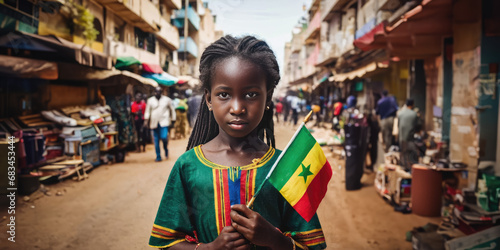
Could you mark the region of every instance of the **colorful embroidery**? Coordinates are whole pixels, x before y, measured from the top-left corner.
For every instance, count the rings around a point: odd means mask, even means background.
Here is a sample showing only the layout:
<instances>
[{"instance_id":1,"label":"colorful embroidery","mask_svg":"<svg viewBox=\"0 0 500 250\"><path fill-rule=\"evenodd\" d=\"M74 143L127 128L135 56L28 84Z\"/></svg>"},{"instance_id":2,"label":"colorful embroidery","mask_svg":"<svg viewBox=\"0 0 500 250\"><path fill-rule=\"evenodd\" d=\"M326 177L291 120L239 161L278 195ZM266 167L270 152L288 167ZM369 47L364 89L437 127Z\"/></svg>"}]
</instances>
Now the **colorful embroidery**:
<instances>
[{"instance_id":1,"label":"colorful embroidery","mask_svg":"<svg viewBox=\"0 0 500 250\"><path fill-rule=\"evenodd\" d=\"M246 170L242 171L241 178L241 180L245 181L241 184L240 199L242 202L242 204L247 204L250 200L254 194L255 188L255 180L257 169L253 169L249 170Z\"/></svg>"},{"instance_id":2,"label":"colorful embroidery","mask_svg":"<svg viewBox=\"0 0 500 250\"><path fill-rule=\"evenodd\" d=\"M239 167L239 169L244 170L248 170L257 168L262 166L266 164L273 156L275 152L275 148L269 147L269 150L257 161L255 161L257 164L252 163L244 166ZM194 148L195 153L198 159L205 165L212 168L217 169L229 169L232 167L220 165L212 162L210 160L206 159L201 149L202 144Z\"/></svg>"},{"instance_id":3,"label":"colorful embroidery","mask_svg":"<svg viewBox=\"0 0 500 250\"><path fill-rule=\"evenodd\" d=\"M214 191L214 199L216 219L218 233L220 233L223 228L224 227L231 224L231 220L229 216L230 210L230 200L228 186L228 170L213 169Z\"/></svg>"},{"instance_id":4,"label":"colorful embroidery","mask_svg":"<svg viewBox=\"0 0 500 250\"><path fill-rule=\"evenodd\" d=\"M308 246L312 246L320 244L325 243L325 240L324 235L322 229L316 229L312 230L303 232L285 232L285 236L292 237L294 238L294 240L304 245Z\"/></svg>"},{"instance_id":5,"label":"colorful embroidery","mask_svg":"<svg viewBox=\"0 0 500 250\"><path fill-rule=\"evenodd\" d=\"M172 239L180 238L184 238L186 234L181 232L180 232L170 229L154 224L153 227L152 232L152 236L158 238L171 240Z\"/></svg>"}]
</instances>

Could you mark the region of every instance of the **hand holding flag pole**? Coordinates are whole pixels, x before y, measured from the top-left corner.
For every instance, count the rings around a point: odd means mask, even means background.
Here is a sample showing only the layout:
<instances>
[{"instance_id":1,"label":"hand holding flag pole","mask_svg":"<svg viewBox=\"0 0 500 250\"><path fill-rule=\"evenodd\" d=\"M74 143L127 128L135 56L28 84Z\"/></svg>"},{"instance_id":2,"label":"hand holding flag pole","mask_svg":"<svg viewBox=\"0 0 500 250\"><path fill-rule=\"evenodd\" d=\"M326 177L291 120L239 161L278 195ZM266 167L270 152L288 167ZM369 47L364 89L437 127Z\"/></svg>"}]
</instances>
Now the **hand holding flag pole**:
<instances>
[{"instance_id":1,"label":"hand holding flag pole","mask_svg":"<svg viewBox=\"0 0 500 250\"><path fill-rule=\"evenodd\" d=\"M332 176L331 168L321 148L314 138L305 127L312 114L312 110L300 125L290 141L280 155L250 201L248 202L247 207L251 208L256 198L262 189L268 179L271 183L306 221L310 221L326 192L328 182Z\"/></svg>"}]
</instances>

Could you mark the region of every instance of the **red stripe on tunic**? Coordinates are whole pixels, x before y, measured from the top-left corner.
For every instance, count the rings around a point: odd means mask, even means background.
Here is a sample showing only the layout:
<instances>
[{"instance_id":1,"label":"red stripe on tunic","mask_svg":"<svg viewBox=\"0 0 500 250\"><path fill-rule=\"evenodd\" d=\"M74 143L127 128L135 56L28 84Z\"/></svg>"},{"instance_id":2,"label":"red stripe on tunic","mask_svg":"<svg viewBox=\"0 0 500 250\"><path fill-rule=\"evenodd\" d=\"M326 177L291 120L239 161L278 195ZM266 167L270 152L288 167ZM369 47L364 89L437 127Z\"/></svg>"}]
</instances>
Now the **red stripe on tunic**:
<instances>
[{"instance_id":1,"label":"red stripe on tunic","mask_svg":"<svg viewBox=\"0 0 500 250\"><path fill-rule=\"evenodd\" d=\"M315 177L308 187L305 193L295 205L294 208L308 223L315 213L321 201L326 194L328 181L330 180L332 174L332 170L327 160L325 164Z\"/></svg>"},{"instance_id":2,"label":"red stripe on tunic","mask_svg":"<svg viewBox=\"0 0 500 250\"><path fill-rule=\"evenodd\" d=\"M223 198L221 192L220 172L220 170L214 170L215 176L214 180L216 185L216 190L214 190L216 197L216 201L218 205L218 207L217 205L218 211L215 212L218 214L218 219L216 223L217 223L219 231L218 233L220 233L222 230L224 226L223 213L222 202L221 202Z\"/></svg>"},{"instance_id":3,"label":"red stripe on tunic","mask_svg":"<svg viewBox=\"0 0 500 250\"><path fill-rule=\"evenodd\" d=\"M247 170L243 170L241 171L240 184L240 203L242 204L246 204L246 184Z\"/></svg>"},{"instance_id":4,"label":"red stripe on tunic","mask_svg":"<svg viewBox=\"0 0 500 250\"><path fill-rule=\"evenodd\" d=\"M230 203L228 183L228 177L229 171L225 170L223 170L223 176L222 174L223 179L223 183L222 188L223 186L223 190L224 198L223 196L224 202L223 200L224 205L225 217L225 226L229 226L231 225L230 210L231 212Z\"/></svg>"}]
</instances>

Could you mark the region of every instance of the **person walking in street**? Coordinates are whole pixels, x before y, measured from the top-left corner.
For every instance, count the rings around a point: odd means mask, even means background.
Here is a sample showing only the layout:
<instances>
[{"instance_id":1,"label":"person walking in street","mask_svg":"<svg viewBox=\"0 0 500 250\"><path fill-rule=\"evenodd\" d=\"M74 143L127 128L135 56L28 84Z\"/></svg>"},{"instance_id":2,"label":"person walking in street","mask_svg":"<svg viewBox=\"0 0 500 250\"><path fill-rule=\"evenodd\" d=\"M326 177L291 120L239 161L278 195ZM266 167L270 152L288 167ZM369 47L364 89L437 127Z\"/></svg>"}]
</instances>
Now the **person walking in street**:
<instances>
[{"instance_id":1,"label":"person walking in street","mask_svg":"<svg viewBox=\"0 0 500 250\"><path fill-rule=\"evenodd\" d=\"M142 97L142 92L141 94L138 90L135 95L135 100L132 104L131 107L131 113L133 114L134 118L135 125L136 131L138 138L136 145L136 148L137 152L141 152L141 145L142 147L142 152L145 152L147 136L147 129L144 125L144 116L146 108L146 103Z\"/></svg>"},{"instance_id":2,"label":"person walking in street","mask_svg":"<svg viewBox=\"0 0 500 250\"><path fill-rule=\"evenodd\" d=\"M414 137L418 123L418 117L417 112L413 111L414 103L413 99L408 99L406 102L406 107L401 110L398 115L399 140L401 165L405 168L406 171L410 171L412 164L418 162L418 153L415 146L414 141Z\"/></svg>"},{"instance_id":3,"label":"person walking in street","mask_svg":"<svg viewBox=\"0 0 500 250\"><path fill-rule=\"evenodd\" d=\"M384 90L382 94L382 98L377 102L376 114L380 116L380 126L382 134L383 141L385 148L385 152L387 153L392 144L393 138L392 132L394 125L394 119L399 108L393 96L389 96L388 90Z\"/></svg>"},{"instance_id":4,"label":"person walking in street","mask_svg":"<svg viewBox=\"0 0 500 250\"><path fill-rule=\"evenodd\" d=\"M283 109L283 105L281 101L279 99L275 106L275 110L276 110L275 114L277 123L281 122L280 121L280 116L282 115Z\"/></svg>"},{"instance_id":5,"label":"person walking in street","mask_svg":"<svg viewBox=\"0 0 500 250\"><path fill-rule=\"evenodd\" d=\"M181 139L186 137L187 114L188 109L187 100L184 95L181 94L180 98L179 98L175 108L176 115L175 132L175 138L177 139Z\"/></svg>"},{"instance_id":6,"label":"person walking in street","mask_svg":"<svg viewBox=\"0 0 500 250\"><path fill-rule=\"evenodd\" d=\"M326 245L317 214L308 222L301 217L276 189L269 185L264 186L251 210L245 205L252 198L257 187L263 183L272 166L277 160L281 151L275 149L273 118L273 110L269 107L275 86L280 80L279 67L273 52L265 42L250 36L237 39L228 35L208 46L201 57L200 70L200 79L205 93L197 120L189 140L186 152L180 156L172 169L157 213L149 243L151 247L178 249L301 249L325 249Z\"/></svg>"},{"instance_id":7,"label":"person walking in street","mask_svg":"<svg viewBox=\"0 0 500 250\"><path fill-rule=\"evenodd\" d=\"M291 96L287 95L284 99L283 97L283 119L285 124L287 124L289 115L290 115Z\"/></svg>"},{"instance_id":8,"label":"person walking in street","mask_svg":"<svg viewBox=\"0 0 500 250\"><path fill-rule=\"evenodd\" d=\"M146 109L144 117L145 119L144 126L149 127L153 132L156 155L155 161L158 162L162 160L161 156L160 143L160 139L162 142L166 158L168 161L168 128L170 125L175 123L176 118L175 109L172 101L168 96L162 95L162 91L161 87L156 87L155 91L154 96L150 97L147 101Z\"/></svg>"},{"instance_id":9,"label":"person walking in street","mask_svg":"<svg viewBox=\"0 0 500 250\"><path fill-rule=\"evenodd\" d=\"M292 118L294 126L297 125L298 120L298 116L301 109L300 107L300 103L301 101L299 97L295 96L291 96L290 98L291 98L290 104L290 108L292 112Z\"/></svg>"},{"instance_id":10,"label":"person walking in street","mask_svg":"<svg viewBox=\"0 0 500 250\"><path fill-rule=\"evenodd\" d=\"M188 119L190 128L193 128L196 121L196 118L198 114L202 98L202 95L197 93L194 93L193 95L189 97L187 102L188 108Z\"/></svg>"}]
</instances>

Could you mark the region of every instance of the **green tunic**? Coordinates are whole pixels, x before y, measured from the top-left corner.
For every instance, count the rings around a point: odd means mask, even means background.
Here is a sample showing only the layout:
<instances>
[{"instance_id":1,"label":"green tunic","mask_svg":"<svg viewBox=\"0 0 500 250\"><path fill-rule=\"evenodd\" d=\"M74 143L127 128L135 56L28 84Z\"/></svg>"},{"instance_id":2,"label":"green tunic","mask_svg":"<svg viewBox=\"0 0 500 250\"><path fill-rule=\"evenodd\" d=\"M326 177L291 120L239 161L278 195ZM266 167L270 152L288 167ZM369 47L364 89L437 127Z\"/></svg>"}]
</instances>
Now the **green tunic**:
<instances>
[{"instance_id":1,"label":"green tunic","mask_svg":"<svg viewBox=\"0 0 500 250\"><path fill-rule=\"evenodd\" d=\"M255 159L252 164L236 167L229 167L216 164L205 158L199 145L181 155L173 167L162 198L154 224L149 243L151 247L165 248L187 240L191 237L202 243L208 243L214 241L224 227L231 224L230 214L230 206L234 204L246 204L251 198L266 176L281 152L271 147L261 159ZM317 215L308 223L295 211L271 184L266 183L253 205L253 210L257 212L286 235L292 237L297 242L312 249L322 249L326 248L324 237Z\"/></svg>"}]
</instances>

